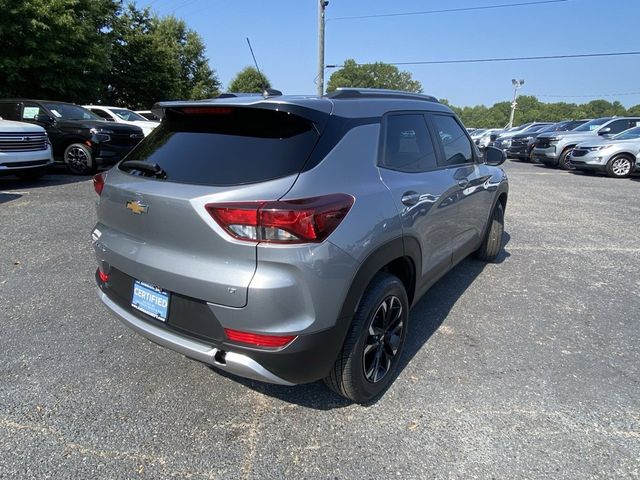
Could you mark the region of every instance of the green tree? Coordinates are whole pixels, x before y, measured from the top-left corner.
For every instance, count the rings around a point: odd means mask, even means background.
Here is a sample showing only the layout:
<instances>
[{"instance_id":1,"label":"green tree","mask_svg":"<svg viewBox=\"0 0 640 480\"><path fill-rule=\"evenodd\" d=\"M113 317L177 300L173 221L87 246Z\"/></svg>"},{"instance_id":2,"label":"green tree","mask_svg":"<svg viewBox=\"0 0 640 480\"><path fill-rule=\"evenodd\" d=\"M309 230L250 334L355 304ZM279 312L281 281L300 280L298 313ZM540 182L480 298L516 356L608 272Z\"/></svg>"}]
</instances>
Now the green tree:
<instances>
[{"instance_id":1,"label":"green tree","mask_svg":"<svg viewBox=\"0 0 640 480\"><path fill-rule=\"evenodd\" d=\"M584 104L564 103L566 102L546 103L541 102L534 96L520 96L518 100L518 107L515 113L514 120L514 125L536 121L544 121L555 122L567 119L576 119L593 118L616 115L640 115L640 105L632 107L628 110L617 100L612 103L605 100L595 100ZM499 102L490 107L482 105L461 107L450 106L462 120L465 125L480 128L502 127L507 124L510 112L510 102Z\"/></svg>"},{"instance_id":2,"label":"green tree","mask_svg":"<svg viewBox=\"0 0 640 480\"><path fill-rule=\"evenodd\" d=\"M110 32L120 8L120 0L0 0L0 97L18 96L55 99L79 102L91 101L99 94L104 76L109 67L110 49Z\"/></svg>"},{"instance_id":3,"label":"green tree","mask_svg":"<svg viewBox=\"0 0 640 480\"><path fill-rule=\"evenodd\" d=\"M329 80L327 88L327 92L331 92L340 87L369 88L382 88L400 90L421 93L423 90L420 82L412 79L411 73L404 71L400 71L396 66L380 62L369 64L358 65L353 59L349 59L344 62L343 67L332 74Z\"/></svg>"},{"instance_id":4,"label":"green tree","mask_svg":"<svg viewBox=\"0 0 640 480\"><path fill-rule=\"evenodd\" d=\"M266 76L253 67L247 66L236 75L229 85L228 90L231 92L257 93L261 93L266 89L271 87L270 82Z\"/></svg>"},{"instance_id":5,"label":"green tree","mask_svg":"<svg viewBox=\"0 0 640 480\"><path fill-rule=\"evenodd\" d=\"M631 116L640 116L640 104L629 108L627 111L627 114Z\"/></svg>"},{"instance_id":6,"label":"green tree","mask_svg":"<svg viewBox=\"0 0 640 480\"><path fill-rule=\"evenodd\" d=\"M132 108L147 108L159 100L182 99L200 99L218 95L220 83L209 65L204 53L204 46L198 34L188 29L183 21L172 16L160 17L152 15L149 9L140 10L132 4L114 21L111 68L105 79L102 100L107 103L128 106Z\"/></svg>"}]
</instances>

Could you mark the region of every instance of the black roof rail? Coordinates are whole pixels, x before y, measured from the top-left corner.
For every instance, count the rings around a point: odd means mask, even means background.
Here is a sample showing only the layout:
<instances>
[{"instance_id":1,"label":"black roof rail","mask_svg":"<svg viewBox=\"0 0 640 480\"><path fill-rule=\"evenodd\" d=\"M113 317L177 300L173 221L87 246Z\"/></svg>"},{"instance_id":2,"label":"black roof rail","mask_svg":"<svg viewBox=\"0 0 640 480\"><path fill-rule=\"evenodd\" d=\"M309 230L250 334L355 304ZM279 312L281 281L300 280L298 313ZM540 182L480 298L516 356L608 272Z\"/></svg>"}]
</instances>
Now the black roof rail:
<instances>
[{"instance_id":1,"label":"black roof rail","mask_svg":"<svg viewBox=\"0 0 640 480\"><path fill-rule=\"evenodd\" d=\"M435 97L428 95L404 91L387 89L361 88L347 88L341 87L326 95L328 98L335 99L382 98L396 99L419 100L440 103Z\"/></svg>"}]
</instances>

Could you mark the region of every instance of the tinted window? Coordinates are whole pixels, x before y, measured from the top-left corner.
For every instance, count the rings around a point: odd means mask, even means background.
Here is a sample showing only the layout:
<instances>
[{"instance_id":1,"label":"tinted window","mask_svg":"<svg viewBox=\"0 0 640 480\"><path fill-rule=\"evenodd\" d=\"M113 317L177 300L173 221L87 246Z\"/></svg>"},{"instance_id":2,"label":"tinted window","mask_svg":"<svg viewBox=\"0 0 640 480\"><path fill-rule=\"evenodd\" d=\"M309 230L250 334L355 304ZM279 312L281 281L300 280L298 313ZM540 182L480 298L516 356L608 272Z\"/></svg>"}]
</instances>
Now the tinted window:
<instances>
[{"instance_id":1,"label":"tinted window","mask_svg":"<svg viewBox=\"0 0 640 480\"><path fill-rule=\"evenodd\" d=\"M402 115L392 115L387 118L387 123L383 167L404 172L421 172L431 170L437 167L435 149L424 116L420 114L406 114Z\"/></svg>"},{"instance_id":2,"label":"tinted window","mask_svg":"<svg viewBox=\"0 0 640 480\"><path fill-rule=\"evenodd\" d=\"M445 166L454 165L473 162L473 157L471 144L464 131L454 118L450 116L438 115L433 115L435 127L444 148L445 160Z\"/></svg>"},{"instance_id":3,"label":"tinted window","mask_svg":"<svg viewBox=\"0 0 640 480\"><path fill-rule=\"evenodd\" d=\"M110 109L114 114L123 120L128 121L146 121L146 119L140 115L130 110L124 109Z\"/></svg>"},{"instance_id":4,"label":"tinted window","mask_svg":"<svg viewBox=\"0 0 640 480\"><path fill-rule=\"evenodd\" d=\"M592 131L598 129L602 125L612 119L609 117L604 117L589 121L574 129L574 131Z\"/></svg>"},{"instance_id":5,"label":"tinted window","mask_svg":"<svg viewBox=\"0 0 640 480\"><path fill-rule=\"evenodd\" d=\"M615 137L616 140L623 140L636 139L640 138L640 127L635 127L617 135ZM636 122L631 122L634 123Z\"/></svg>"},{"instance_id":6,"label":"tinted window","mask_svg":"<svg viewBox=\"0 0 640 480\"><path fill-rule=\"evenodd\" d=\"M7 120L20 120L20 111L19 104L14 102L15 103L0 103L0 117Z\"/></svg>"},{"instance_id":7,"label":"tinted window","mask_svg":"<svg viewBox=\"0 0 640 480\"><path fill-rule=\"evenodd\" d=\"M166 173L166 180L183 183L225 186L259 182L279 178L300 172L318 140L318 134L310 121L287 112L262 109L223 107L197 107L178 110L168 110L162 123L129 153L126 160L141 160L159 165Z\"/></svg>"},{"instance_id":8,"label":"tinted window","mask_svg":"<svg viewBox=\"0 0 640 480\"><path fill-rule=\"evenodd\" d=\"M567 122L566 124L563 128L563 130L572 130L588 122L585 120L577 120L579 121L575 121Z\"/></svg>"},{"instance_id":9,"label":"tinted window","mask_svg":"<svg viewBox=\"0 0 640 480\"><path fill-rule=\"evenodd\" d=\"M113 121L113 118L106 112L100 109L91 109L92 112L97 115L108 121Z\"/></svg>"},{"instance_id":10,"label":"tinted window","mask_svg":"<svg viewBox=\"0 0 640 480\"><path fill-rule=\"evenodd\" d=\"M101 118L84 108L74 104L56 103L50 103L44 104L56 118L66 120L101 120Z\"/></svg>"},{"instance_id":11,"label":"tinted window","mask_svg":"<svg viewBox=\"0 0 640 480\"><path fill-rule=\"evenodd\" d=\"M610 128L609 134L615 134L620 133L630 128L630 124L629 120L625 119L620 119L622 120L618 120L614 121L607 125L608 128Z\"/></svg>"}]
</instances>

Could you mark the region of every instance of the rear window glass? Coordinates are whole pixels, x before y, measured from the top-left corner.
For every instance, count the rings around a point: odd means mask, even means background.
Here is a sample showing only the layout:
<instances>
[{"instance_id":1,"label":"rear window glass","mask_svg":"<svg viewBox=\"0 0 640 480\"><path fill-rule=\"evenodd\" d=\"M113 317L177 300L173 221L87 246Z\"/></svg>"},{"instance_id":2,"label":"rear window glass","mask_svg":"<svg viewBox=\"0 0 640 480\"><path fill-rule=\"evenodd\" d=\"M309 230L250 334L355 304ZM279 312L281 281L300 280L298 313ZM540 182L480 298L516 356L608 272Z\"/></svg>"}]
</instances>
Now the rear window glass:
<instances>
[{"instance_id":1,"label":"rear window glass","mask_svg":"<svg viewBox=\"0 0 640 480\"><path fill-rule=\"evenodd\" d=\"M166 181L217 186L226 186L260 182L283 177L300 172L318 140L318 134L311 121L287 112L263 109L230 107L194 107L167 111L165 118L156 129L130 152L125 161L136 160L156 164L166 172Z\"/></svg>"}]
</instances>

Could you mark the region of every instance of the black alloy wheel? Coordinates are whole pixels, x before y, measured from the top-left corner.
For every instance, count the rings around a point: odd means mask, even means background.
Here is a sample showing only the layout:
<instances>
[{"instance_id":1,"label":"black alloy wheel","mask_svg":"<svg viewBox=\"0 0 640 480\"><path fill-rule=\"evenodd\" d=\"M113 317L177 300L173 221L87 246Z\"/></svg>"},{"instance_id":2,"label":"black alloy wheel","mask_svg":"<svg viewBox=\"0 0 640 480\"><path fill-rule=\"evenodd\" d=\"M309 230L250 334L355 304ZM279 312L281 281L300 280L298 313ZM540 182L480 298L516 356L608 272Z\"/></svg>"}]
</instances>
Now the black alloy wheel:
<instances>
[{"instance_id":1,"label":"black alloy wheel","mask_svg":"<svg viewBox=\"0 0 640 480\"><path fill-rule=\"evenodd\" d=\"M363 366L365 377L370 383L376 383L380 381L387 375L402 342L402 337L404 326L402 301L396 296L390 295L381 302L374 314L368 328L368 335L363 352Z\"/></svg>"}]
</instances>

